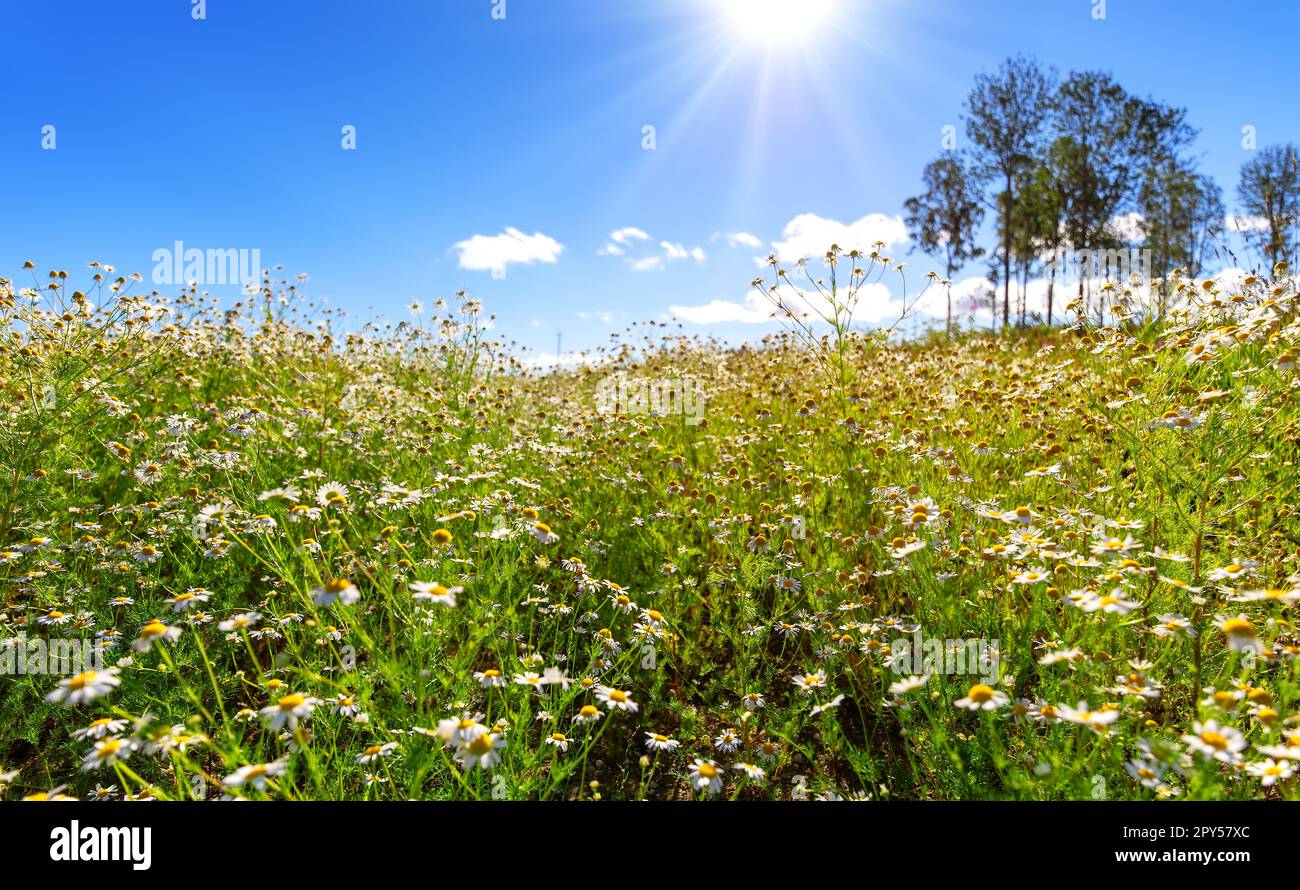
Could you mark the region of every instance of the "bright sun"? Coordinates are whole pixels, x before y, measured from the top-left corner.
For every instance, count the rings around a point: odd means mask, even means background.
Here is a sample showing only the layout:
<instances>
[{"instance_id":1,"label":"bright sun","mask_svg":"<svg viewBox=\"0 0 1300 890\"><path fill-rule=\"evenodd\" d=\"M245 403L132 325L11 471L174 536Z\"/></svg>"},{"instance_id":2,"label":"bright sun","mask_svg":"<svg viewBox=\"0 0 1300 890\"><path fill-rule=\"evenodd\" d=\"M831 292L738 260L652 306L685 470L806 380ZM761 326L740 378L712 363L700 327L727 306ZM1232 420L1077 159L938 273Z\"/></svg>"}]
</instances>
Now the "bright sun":
<instances>
[{"instance_id":1,"label":"bright sun","mask_svg":"<svg viewBox=\"0 0 1300 890\"><path fill-rule=\"evenodd\" d=\"M729 18L746 38L773 43L798 40L809 36L830 18L834 0L719 0Z\"/></svg>"}]
</instances>

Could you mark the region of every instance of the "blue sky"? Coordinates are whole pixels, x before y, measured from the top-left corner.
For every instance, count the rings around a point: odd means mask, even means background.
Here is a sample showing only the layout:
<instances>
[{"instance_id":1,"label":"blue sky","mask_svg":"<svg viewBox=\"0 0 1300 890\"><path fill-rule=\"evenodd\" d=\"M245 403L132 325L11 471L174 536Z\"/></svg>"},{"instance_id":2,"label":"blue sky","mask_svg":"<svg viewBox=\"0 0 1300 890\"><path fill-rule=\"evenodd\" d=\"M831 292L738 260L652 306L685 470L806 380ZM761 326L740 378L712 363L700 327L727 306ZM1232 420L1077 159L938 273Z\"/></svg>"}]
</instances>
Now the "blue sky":
<instances>
[{"instance_id":1,"label":"blue sky","mask_svg":"<svg viewBox=\"0 0 1300 890\"><path fill-rule=\"evenodd\" d=\"M182 240L187 247L259 249L263 264L311 274L308 290L358 317L405 318L407 303L467 290L497 313L497 332L536 351L554 351L556 330L564 331L564 350L592 348L631 320L683 316L687 330L739 340L775 329L748 319L745 299L757 262L779 242L788 250L872 214L882 215L858 231L890 231L904 199L919 189L921 167L938 153L943 126L956 125L973 76L1019 51L1062 69L1103 68L1131 91L1188 108L1203 169L1218 180L1232 209L1245 125L1255 126L1259 146L1300 139L1300 60L1276 35L1295 34L1300 4L1209 0L1106 0L1105 19L1093 18L1095 0L832 0L829 19L777 43L742 26L720 0L505 0L505 18L492 16L501 0L207 0L204 20L192 17L192 0L146 0L111 4L90 0L0 1L0 30L10 62L0 89L4 213L0 213L0 275L18 278L22 261L75 270L94 259L150 277L154 251ZM930 263L895 244L915 287ZM355 127L356 149L342 148L344 126ZM41 145L45 126L54 126L55 150ZM498 278L486 267L514 256ZM644 127L654 126L654 148L645 148Z\"/></svg>"}]
</instances>

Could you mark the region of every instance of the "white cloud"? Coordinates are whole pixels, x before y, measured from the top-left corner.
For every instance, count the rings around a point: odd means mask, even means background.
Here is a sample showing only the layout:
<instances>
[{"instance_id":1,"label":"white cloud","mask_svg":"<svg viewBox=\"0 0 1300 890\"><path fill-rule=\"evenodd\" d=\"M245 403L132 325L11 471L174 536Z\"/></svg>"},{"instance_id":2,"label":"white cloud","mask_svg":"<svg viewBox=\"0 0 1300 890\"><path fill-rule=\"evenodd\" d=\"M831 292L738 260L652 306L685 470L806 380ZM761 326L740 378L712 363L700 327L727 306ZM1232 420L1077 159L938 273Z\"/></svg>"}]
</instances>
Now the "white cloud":
<instances>
[{"instance_id":1,"label":"white cloud","mask_svg":"<svg viewBox=\"0 0 1300 890\"><path fill-rule=\"evenodd\" d=\"M554 239L539 232L529 235L513 227L506 227L502 234L493 236L475 235L454 245L459 255L459 268L491 272L502 276L510 263L530 265L536 262L555 263L565 247Z\"/></svg>"},{"instance_id":2,"label":"white cloud","mask_svg":"<svg viewBox=\"0 0 1300 890\"><path fill-rule=\"evenodd\" d=\"M1113 231L1128 245L1145 239L1145 217L1141 213L1134 211L1112 217L1109 223Z\"/></svg>"},{"instance_id":3,"label":"white cloud","mask_svg":"<svg viewBox=\"0 0 1300 890\"><path fill-rule=\"evenodd\" d=\"M701 305L674 305L669 307L670 314L685 321L701 325L727 323L762 324L778 320L781 313L772 301L752 289L741 301L714 300ZM903 304L884 283L876 282L860 287L851 319L856 324L891 324L903 314ZM787 285L780 292L790 311L800 315L806 314L817 323L820 316L829 316L831 312L829 301L815 292L802 291Z\"/></svg>"},{"instance_id":4,"label":"white cloud","mask_svg":"<svg viewBox=\"0 0 1300 890\"><path fill-rule=\"evenodd\" d=\"M635 241L645 241L650 239L649 234L637 227L630 226L617 229L610 233L610 241L597 251L598 255L622 256L625 252L625 248L629 246Z\"/></svg>"},{"instance_id":5,"label":"white cloud","mask_svg":"<svg viewBox=\"0 0 1300 890\"><path fill-rule=\"evenodd\" d=\"M668 317L699 325L776 323L775 306L757 291L752 290L739 300L714 300L700 305L673 305L668 308ZM973 315L976 327L1001 323L1003 292L983 276L972 276L955 281L951 286L952 310L954 322L963 323ZM879 282L862 288L853 320L858 325L892 326L903 313L903 304L885 283ZM908 318L912 320L943 320L947 314L947 301L943 288L935 281L927 290L923 287L908 294ZM1078 280L1065 281L1057 279L1053 293L1053 324L1068 321L1065 308L1077 295ZM1028 281L1025 296L1026 310L1042 319L1046 314L1048 279L1040 277ZM1242 268L1223 268L1211 276L1225 289L1240 289L1242 281L1249 273ZM826 302L815 293L800 292L791 308L797 311L827 310ZM1014 324L1019 318L1019 285L1014 283L1011 289L1011 319ZM1137 305L1150 304L1152 297L1140 287L1135 294ZM1091 284L1091 292L1095 301L1101 283L1099 279ZM995 312L990 316L989 296L992 292L996 300ZM781 288L791 298L796 292L789 286Z\"/></svg>"},{"instance_id":6,"label":"white cloud","mask_svg":"<svg viewBox=\"0 0 1300 890\"><path fill-rule=\"evenodd\" d=\"M645 231L635 227L624 227L611 233L608 242L597 251L597 255L624 257L632 271L645 272L664 268L666 262L693 259L698 263L707 261L707 253L699 246L687 248L684 244L661 240L658 245L660 253L648 252L648 245L640 245L636 242L651 241L651 236Z\"/></svg>"},{"instance_id":7,"label":"white cloud","mask_svg":"<svg viewBox=\"0 0 1300 890\"><path fill-rule=\"evenodd\" d=\"M692 323L704 325L726 323L762 324L772 320L773 306L767 303L758 294L747 294L742 302L715 300L705 304L693 306L675 305L669 307L670 315Z\"/></svg>"},{"instance_id":8,"label":"white cloud","mask_svg":"<svg viewBox=\"0 0 1300 890\"><path fill-rule=\"evenodd\" d=\"M1268 220L1262 216L1241 215L1234 213L1229 213L1225 219L1225 225L1230 231L1243 232L1263 231L1268 229Z\"/></svg>"},{"instance_id":9,"label":"white cloud","mask_svg":"<svg viewBox=\"0 0 1300 890\"><path fill-rule=\"evenodd\" d=\"M684 259L690 254L685 247L679 244L674 244L663 240L660 245L664 252L666 257L671 260L676 259Z\"/></svg>"},{"instance_id":10,"label":"white cloud","mask_svg":"<svg viewBox=\"0 0 1300 890\"><path fill-rule=\"evenodd\" d=\"M734 233L721 233L715 234L711 240L715 241L720 238L726 241L728 247L744 247L750 249L760 249L763 243L761 239L751 233L745 232L736 232Z\"/></svg>"},{"instance_id":11,"label":"white cloud","mask_svg":"<svg viewBox=\"0 0 1300 890\"><path fill-rule=\"evenodd\" d=\"M883 241L888 249L906 242L908 238L907 228L901 216L889 216L879 213L867 214L849 225L811 213L803 213L791 219L783 229L783 240L772 243L773 251L781 262L791 263L803 258L814 258L823 256L832 244L837 244L845 252L854 249L870 252L875 241Z\"/></svg>"},{"instance_id":12,"label":"white cloud","mask_svg":"<svg viewBox=\"0 0 1300 890\"><path fill-rule=\"evenodd\" d=\"M607 354L600 354L588 351L574 351L557 354L550 352L542 352L522 360L524 366L533 370L548 371L557 367L568 369L589 366L598 366L611 361L611 356Z\"/></svg>"},{"instance_id":13,"label":"white cloud","mask_svg":"<svg viewBox=\"0 0 1300 890\"><path fill-rule=\"evenodd\" d=\"M629 226L621 228L612 232L610 236L611 240L619 244L627 244L632 240L638 240L642 241L651 239L649 234L638 228Z\"/></svg>"},{"instance_id":14,"label":"white cloud","mask_svg":"<svg viewBox=\"0 0 1300 890\"><path fill-rule=\"evenodd\" d=\"M661 241L660 246L668 260L679 260L692 258L699 262L704 262L707 258L705 252L698 246L689 249L679 243L673 243L666 241Z\"/></svg>"}]
</instances>

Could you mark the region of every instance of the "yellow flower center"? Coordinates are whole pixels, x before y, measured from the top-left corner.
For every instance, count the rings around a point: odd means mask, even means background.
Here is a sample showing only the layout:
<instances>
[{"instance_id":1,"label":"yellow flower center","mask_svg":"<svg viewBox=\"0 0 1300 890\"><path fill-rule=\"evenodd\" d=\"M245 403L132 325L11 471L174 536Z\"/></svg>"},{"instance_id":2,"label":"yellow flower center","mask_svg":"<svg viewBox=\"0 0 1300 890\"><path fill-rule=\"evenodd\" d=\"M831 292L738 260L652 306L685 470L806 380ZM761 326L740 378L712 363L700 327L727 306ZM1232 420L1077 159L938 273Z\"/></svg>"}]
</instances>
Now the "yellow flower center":
<instances>
[{"instance_id":1,"label":"yellow flower center","mask_svg":"<svg viewBox=\"0 0 1300 890\"><path fill-rule=\"evenodd\" d=\"M1231 636L1236 636L1249 637L1254 635L1255 631L1253 623L1244 618L1230 618L1223 623L1222 629L1225 634Z\"/></svg>"},{"instance_id":2,"label":"yellow flower center","mask_svg":"<svg viewBox=\"0 0 1300 890\"><path fill-rule=\"evenodd\" d=\"M1225 736L1218 732L1206 730L1201 733L1200 738L1205 744L1219 750L1225 750L1228 746L1228 741Z\"/></svg>"}]
</instances>

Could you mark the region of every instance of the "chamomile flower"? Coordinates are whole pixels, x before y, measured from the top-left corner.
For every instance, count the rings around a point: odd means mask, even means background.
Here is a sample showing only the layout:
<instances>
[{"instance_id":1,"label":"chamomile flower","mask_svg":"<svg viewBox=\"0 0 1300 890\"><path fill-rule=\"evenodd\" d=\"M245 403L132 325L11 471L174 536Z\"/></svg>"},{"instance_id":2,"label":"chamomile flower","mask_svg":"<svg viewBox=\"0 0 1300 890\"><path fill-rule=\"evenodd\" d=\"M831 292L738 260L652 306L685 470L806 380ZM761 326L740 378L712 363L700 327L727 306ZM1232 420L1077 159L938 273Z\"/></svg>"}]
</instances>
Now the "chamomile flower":
<instances>
[{"instance_id":1,"label":"chamomile flower","mask_svg":"<svg viewBox=\"0 0 1300 890\"><path fill-rule=\"evenodd\" d=\"M827 679L825 671L816 671L816 672L797 675L793 678L793 682L800 692L806 695L810 695L817 690L825 687Z\"/></svg>"},{"instance_id":2,"label":"chamomile flower","mask_svg":"<svg viewBox=\"0 0 1300 890\"><path fill-rule=\"evenodd\" d=\"M451 718L440 720L437 727L436 734L449 746L464 746L489 730L479 721L484 718L482 714L473 715L466 714L459 718Z\"/></svg>"},{"instance_id":3,"label":"chamomile flower","mask_svg":"<svg viewBox=\"0 0 1300 890\"><path fill-rule=\"evenodd\" d=\"M57 703L62 701L67 707L84 704L106 695L121 684L118 668L112 667L100 671L88 670L59 681L58 687L46 696L48 701Z\"/></svg>"},{"instance_id":4,"label":"chamomile flower","mask_svg":"<svg viewBox=\"0 0 1300 890\"><path fill-rule=\"evenodd\" d=\"M329 606L338 601L345 605L352 605L360 599L360 592L350 580L343 578L333 578L311 591L313 602L318 606Z\"/></svg>"},{"instance_id":5,"label":"chamomile flower","mask_svg":"<svg viewBox=\"0 0 1300 890\"><path fill-rule=\"evenodd\" d=\"M388 742L380 744L372 744L366 747L356 758L356 763L363 765L367 765L387 757L398 749L398 742Z\"/></svg>"},{"instance_id":6,"label":"chamomile flower","mask_svg":"<svg viewBox=\"0 0 1300 890\"><path fill-rule=\"evenodd\" d=\"M451 607L456 606L456 596L464 590L462 586L447 587L435 582L414 582L408 587L413 593L413 599L430 602L439 605Z\"/></svg>"},{"instance_id":7,"label":"chamomile flower","mask_svg":"<svg viewBox=\"0 0 1300 890\"><path fill-rule=\"evenodd\" d=\"M1203 757L1217 760L1230 764L1235 764L1241 760L1240 752L1245 749L1247 742L1240 731L1230 726L1222 725L1213 719L1202 722L1194 722L1192 734L1182 736L1190 751Z\"/></svg>"},{"instance_id":8,"label":"chamomile flower","mask_svg":"<svg viewBox=\"0 0 1300 890\"><path fill-rule=\"evenodd\" d=\"M728 729L723 730L714 740L713 744L715 749L723 753L731 753L735 751L740 747L741 741L739 735L732 729Z\"/></svg>"},{"instance_id":9,"label":"chamomile flower","mask_svg":"<svg viewBox=\"0 0 1300 890\"><path fill-rule=\"evenodd\" d=\"M1257 637L1256 624L1243 614L1233 617L1220 617L1215 623L1223 633L1229 645L1233 650L1242 651L1258 652L1263 647Z\"/></svg>"},{"instance_id":10,"label":"chamomile flower","mask_svg":"<svg viewBox=\"0 0 1300 890\"><path fill-rule=\"evenodd\" d=\"M966 696L953 702L956 707L973 711L992 711L1007 705L1010 700L1007 694L986 684L979 683L971 686L968 691Z\"/></svg>"},{"instance_id":11,"label":"chamomile flower","mask_svg":"<svg viewBox=\"0 0 1300 890\"><path fill-rule=\"evenodd\" d=\"M249 785L259 790L265 790L268 780L282 775L288 770L288 763L284 758L269 762L242 766L222 779L223 785L228 788L238 788Z\"/></svg>"},{"instance_id":12,"label":"chamomile flower","mask_svg":"<svg viewBox=\"0 0 1300 890\"><path fill-rule=\"evenodd\" d=\"M315 494L315 500L322 507L346 506L351 492L346 486L336 482L328 482L318 488Z\"/></svg>"},{"instance_id":13,"label":"chamomile flower","mask_svg":"<svg viewBox=\"0 0 1300 890\"><path fill-rule=\"evenodd\" d=\"M536 540L542 544L547 545L555 543L559 540L559 536L553 532L551 528L546 523L538 522L529 527L529 531Z\"/></svg>"},{"instance_id":14,"label":"chamomile flower","mask_svg":"<svg viewBox=\"0 0 1300 890\"><path fill-rule=\"evenodd\" d=\"M171 607L173 612L182 613L207 602L213 593L205 588L190 588L185 591L165 600Z\"/></svg>"},{"instance_id":15,"label":"chamomile flower","mask_svg":"<svg viewBox=\"0 0 1300 890\"><path fill-rule=\"evenodd\" d=\"M1248 773L1259 779L1262 786L1267 788L1279 781L1291 778L1295 771L1294 767L1289 760L1276 760L1269 758L1261 761L1247 763L1245 768Z\"/></svg>"},{"instance_id":16,"label":"chamomile flower","mask_svg":"<svg viewBox=\"0 0 1300 890\"><path fill-rule=\"evenodd\" d=\"M117 763L127 760L136 748L136 743L133 739L110 736L95 743L93 748L83 761L82 770L89 771L112 766Z\"/></svg>"},{"instance_id":17,"label":"chamomile flower","mask_svg":"<svg viewBox=\"0 0 1300 890\"><path fill-rule=\"evenodd\" d=\"M1077 706L1073 708L1062 704L1058 709L1058 714L1063 721L1087 726L1099 735L1106 735L1109 731L1109 726L1119 718L1120 712L1113 708L1090 709L1085 701L1080 701Z\"/></svg>"},{"instance_id":18,"label":"chamomile flower","mask_svg":"<svg viewBox=\"0 0 1300 890\"><path fill-rule=\"evenodd\" d=\"M166 625L158 619L152 619L143 626L140 631L140 636L131 643L131 648L137 652L144 652L149 650L155 641L175 642L179 637L182 631L180 627Z\"/></svg>"},{"instance_id":19,"label":"chamomile flower","mask_svg":"<svg viewBox=\"0 0 1300 890\"><path fill-rule=\"evenodd\" d=\"M507 686L507 680L502 671L494 668L489 668L482 671L478 671L473 674L475 678L482 688L499 688Z\"/></svg>"},{"instance_id":20,"label":"chamomile flower","mask_svg":"<svg viewBox=\"0 0 1300 890\"><path fill-rule=\"evenodd\" d=\"M466 772L471 772L476 766L485 771L499 763L501 758L500 750L506 747L506 740L501 733L490 731L481 734L464 744L456 753L456 758Z\"/></svg>"},{"instance_id":21,"label":"chamomile flower","mask_svg":"<svg viewBox=\"0 0 1300 890\"><path fill-rule=\"evenodd\" d=\"M110 735L117 735L123 732L127 725L127 721L119 718L101 718L94 721L82 729L77 730L73 735L80 740L95 739L100 739Z\"/></svg>"},{"instance_id":22,"label":"chamomile flower","mask_svg":"<svg viewBox=\"0 0 1300 890\"><path fill-rule=\"evenodd\" d=\"M716 763L698 758L695 758L689 768L691 786L702 795L718 794L722 789L723 782L721 769Z\"/></svg>"},{"instance_id":23,"label":"chamomile flower","mask_svg":"<svg viewBox=\"0 0 1300 890\"><path fill-rule=\"evenodd\" d=\"M930 678L930 673L919 675L911 675L893 683L889 687L889 694L900 697L925 686Z\"/></svg>"},{"instance_id":24,"label":"chamomile flower","mask_svg":"<svg viewBox=\"0 0 1300 890\"><path fill-rule=\"evenodd\" d=\"M291 692L281 696L276 702L261 709L261 714L272 731L287 725L291 731L298 726L300 720L309 720L315 707L321 702L317 699L300 693Z\"/></svg>"},{"instance_id":25,"label":"chamomile flower","mask_svg":"<svg viewBox=\"0 0 1300 890\"><path fill-rule=\"evenodd\" d=\"M655 752L667 752L675 750L679 747L680 742L665 735L658 733L646 731L646 748Z\"/></svg>"},{"instance_id":26,"label":"chamomile flower","mask_svg":"<svg viewBox=\"0 0 1300 890\"><path fill-rule=\"evenodd\" d=\"M634 712L638 710L639 706L626 691L607 686L597 686L595 690L597 699L605 704L610 711L619 710Z\"/></svg>"}]
</instances>

